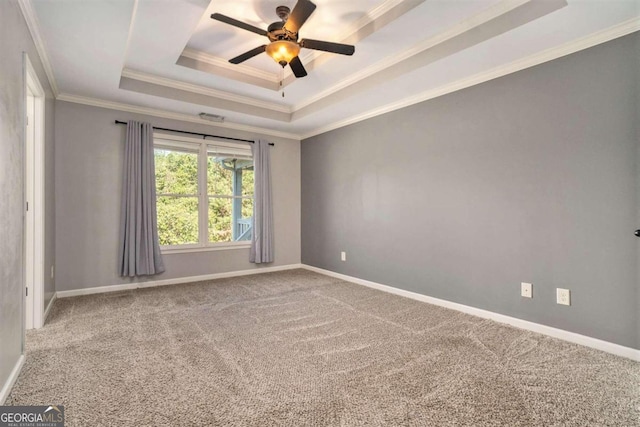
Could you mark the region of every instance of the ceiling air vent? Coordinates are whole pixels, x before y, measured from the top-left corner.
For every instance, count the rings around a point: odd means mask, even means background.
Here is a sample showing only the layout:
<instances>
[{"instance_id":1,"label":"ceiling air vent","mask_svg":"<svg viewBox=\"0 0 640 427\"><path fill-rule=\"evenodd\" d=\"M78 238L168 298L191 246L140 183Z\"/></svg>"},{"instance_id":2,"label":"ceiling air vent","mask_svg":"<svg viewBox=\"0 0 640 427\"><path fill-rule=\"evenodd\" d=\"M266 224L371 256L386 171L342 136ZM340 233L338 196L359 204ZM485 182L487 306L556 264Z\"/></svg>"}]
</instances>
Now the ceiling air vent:
<instances>
[{"instance_id":1,"label":"ceiling air vent","mask_svg":"<svg viewBox=\"0 0 640 427\"><path fill-rule=\"evenodd\" d=\"M203 112L199 114L199 117L204 120L215 122L224 122L224 117L219 115L211 114Z\"/></svg>"}]
</instances>

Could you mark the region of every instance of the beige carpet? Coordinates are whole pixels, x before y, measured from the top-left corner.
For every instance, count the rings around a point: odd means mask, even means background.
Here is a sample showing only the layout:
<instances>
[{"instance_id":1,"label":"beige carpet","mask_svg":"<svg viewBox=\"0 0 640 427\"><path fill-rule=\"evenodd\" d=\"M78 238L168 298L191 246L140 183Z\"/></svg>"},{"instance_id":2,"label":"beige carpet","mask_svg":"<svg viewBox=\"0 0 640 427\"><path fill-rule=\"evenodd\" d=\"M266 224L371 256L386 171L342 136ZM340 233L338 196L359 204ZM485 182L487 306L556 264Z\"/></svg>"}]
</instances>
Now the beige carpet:
<instances>
[{"instance_id":1,"label":"beige carpet","mask_svg":"<svg viewBox=\"0 0 640 427\"><path fill-rule=\"evenodd\" d=\"M303 270L58 300L46 327L27 334L27 362L6 404L64 404L69 426L617 426L640 426L640 363L449 310L376 291Z\"/></svg>"}]
</instances>

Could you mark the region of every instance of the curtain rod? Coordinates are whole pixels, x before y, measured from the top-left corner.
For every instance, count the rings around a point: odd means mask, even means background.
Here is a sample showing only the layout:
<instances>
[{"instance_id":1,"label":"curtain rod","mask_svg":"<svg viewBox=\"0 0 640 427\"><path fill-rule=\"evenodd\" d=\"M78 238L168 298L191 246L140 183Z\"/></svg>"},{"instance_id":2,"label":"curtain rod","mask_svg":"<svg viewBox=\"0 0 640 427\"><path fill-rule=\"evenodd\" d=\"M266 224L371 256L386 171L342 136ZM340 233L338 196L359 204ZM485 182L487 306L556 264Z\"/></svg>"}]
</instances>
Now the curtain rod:
<instances>
[{"instance_id":1,"label":"curtain rod","mask_svg":"<svg viewBox=\"0 0 640 427\"><path fill-rule=\"evenodd\" d=\"M204 138L208 137L217 138L228 140L239 141L241 142L254 143L254 141L250 140L221 136L214 135L194 132L178 130L158 127L154 127L152 128L159 130L174 132L193 135L201 136ZM127 122L115 120L115 124L127 125ZM274 146L274 143L269 143L270 146Z\"/></svg>"}]
</instances>

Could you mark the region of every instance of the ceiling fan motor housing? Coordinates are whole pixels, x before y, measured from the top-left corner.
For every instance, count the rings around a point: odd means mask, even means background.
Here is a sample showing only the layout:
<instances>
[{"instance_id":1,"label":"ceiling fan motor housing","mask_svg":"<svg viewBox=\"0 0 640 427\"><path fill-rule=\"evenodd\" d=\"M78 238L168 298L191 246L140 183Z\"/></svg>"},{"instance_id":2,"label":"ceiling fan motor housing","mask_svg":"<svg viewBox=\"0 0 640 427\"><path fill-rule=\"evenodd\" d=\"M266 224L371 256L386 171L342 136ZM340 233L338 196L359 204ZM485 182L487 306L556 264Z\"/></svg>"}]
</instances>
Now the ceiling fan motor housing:
<instances>
[{"instance_id":1,"label":"ceiling fan motor housing","mask_svg":"<svg viewBox=\"0 0 640 427\"><path fill-rule=\"evenodd\" d=\"M298 37L297 33L290 32L284 27L285 23L284 21L278 21L280 22L275 22L269 25L267 35L271 42L276 41L283 40L296 42Z\"/></svg>"},{"instance_id":2,"label":"ceiling fan motor housing","mask_svg":"<svg viewBox=\"0 0 640 427\"><path fill-rule=\"evenodd\" d=\"M269 25L268 30L268 37L272 42L274 41L283 40L296 42L298 38L298 34L290 31L284 27L284 26L288 20L291 11L289 7L281 5L276 8L276 14L282 20L279 22L275 22Z\"/></svg>"},{"instance_id":3,"label":"ceiling fan motor housing","mask_svg":"<svg viewBox=\"0 0 640 427\"><path fill-rule=\"evenodd\" d=\"M276 8L276 13L279 18L285 23L288 19L290 12L290 8L286 6L281 5Z\"/></svg>"}]
</instances>

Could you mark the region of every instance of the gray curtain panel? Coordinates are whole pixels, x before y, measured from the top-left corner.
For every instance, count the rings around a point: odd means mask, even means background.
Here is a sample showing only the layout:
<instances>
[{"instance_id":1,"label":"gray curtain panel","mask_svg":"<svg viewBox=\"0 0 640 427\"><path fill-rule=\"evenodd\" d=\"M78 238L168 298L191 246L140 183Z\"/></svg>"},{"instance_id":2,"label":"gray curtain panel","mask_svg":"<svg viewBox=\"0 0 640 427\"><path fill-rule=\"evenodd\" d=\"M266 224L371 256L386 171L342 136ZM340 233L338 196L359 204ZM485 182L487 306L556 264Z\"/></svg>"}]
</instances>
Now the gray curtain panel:
<instances>
[{"instance_id":1,"label":"gray curtain panel","mask_svg":"<svg viewBox=\"0 0 640 427\"><path fill-rule=\"evenodd\" d=\"M155 175L154 161L153 130L151 124L128 120L125 147L123 184L122 189L120 241L119 254L119 276L137 276L158 274L165 271L160 251L157 229Z\"/></svg>"},{"instance_id":2,"label":"gray curtain panel","mask_svg":"<svg viewBox=\"0 0 640 427\"><path fill-rule=\"evenodd\" d=\"M268 141L260 140L256 140L252 146L252 150L254 165L254 196L253 235L250 252L250 262L255 263L269 263L274 261L274 240L271 185L270 148Z\"/></svg>"}]
</instances>

